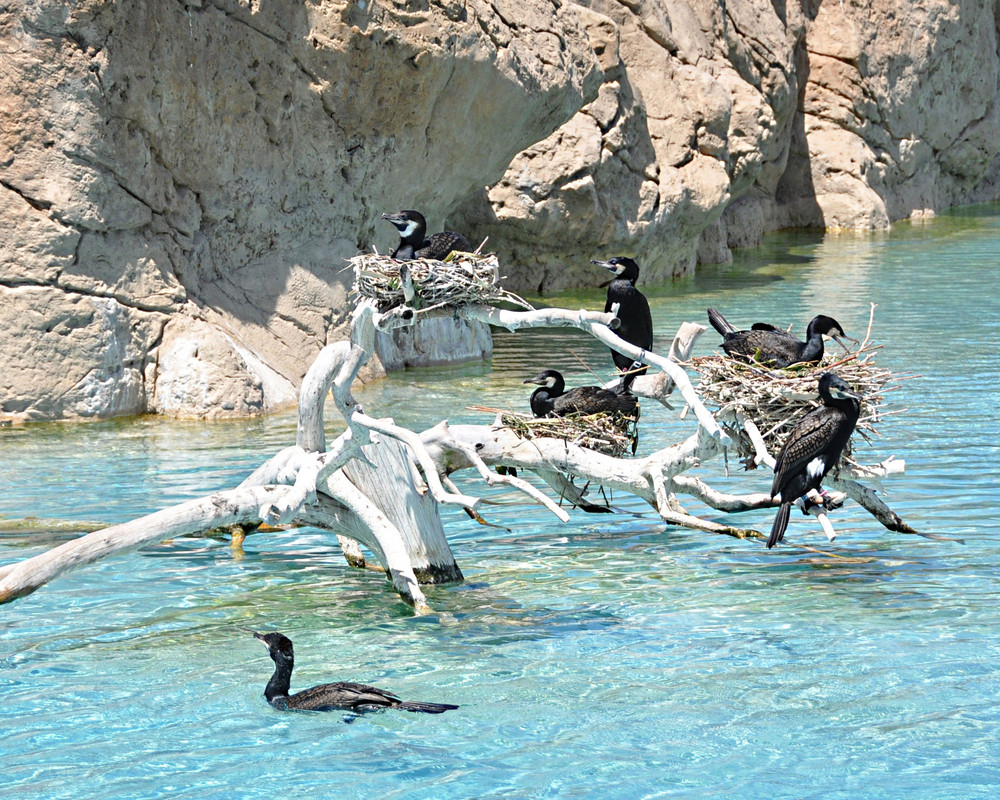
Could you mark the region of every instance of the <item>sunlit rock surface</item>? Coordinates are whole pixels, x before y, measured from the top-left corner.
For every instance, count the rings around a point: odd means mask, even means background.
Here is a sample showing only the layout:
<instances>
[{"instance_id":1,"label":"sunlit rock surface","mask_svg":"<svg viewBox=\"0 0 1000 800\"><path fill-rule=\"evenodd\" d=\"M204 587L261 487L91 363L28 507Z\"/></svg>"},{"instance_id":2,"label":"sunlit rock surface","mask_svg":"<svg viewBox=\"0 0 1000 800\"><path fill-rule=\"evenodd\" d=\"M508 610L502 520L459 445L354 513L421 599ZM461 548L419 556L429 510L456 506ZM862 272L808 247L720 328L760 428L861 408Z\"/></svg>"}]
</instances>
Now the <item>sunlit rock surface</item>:
<instances>
[{"instance_id":1,"label":"sunlit rock surface","mask_svg":"<svg viewBox=\"0 0 1000 800\"><path fill-rule=\"evenodd\" d=\"M257 413L287 405L319 348L344 336L351 305L345 259L373 246L386 253L397 237L379 215L406 207L424 210L432 231L451 227L499 252L510 290L528 292L599 283L606 275L588 264L590 257L637 256L646 280L660 280L730 256L730 248L755 244L764 232L781 227L884 228L896 220L1000 196L999 0L726 0L514 0L365 1L137 0L133 2L19 0L0 13L0 416L34 419L99 417L148 411L193 417ZM386 367L489 354L487 331L440 324L436 330L382 337L381 354Z\"/></svg>"}]
</instances>

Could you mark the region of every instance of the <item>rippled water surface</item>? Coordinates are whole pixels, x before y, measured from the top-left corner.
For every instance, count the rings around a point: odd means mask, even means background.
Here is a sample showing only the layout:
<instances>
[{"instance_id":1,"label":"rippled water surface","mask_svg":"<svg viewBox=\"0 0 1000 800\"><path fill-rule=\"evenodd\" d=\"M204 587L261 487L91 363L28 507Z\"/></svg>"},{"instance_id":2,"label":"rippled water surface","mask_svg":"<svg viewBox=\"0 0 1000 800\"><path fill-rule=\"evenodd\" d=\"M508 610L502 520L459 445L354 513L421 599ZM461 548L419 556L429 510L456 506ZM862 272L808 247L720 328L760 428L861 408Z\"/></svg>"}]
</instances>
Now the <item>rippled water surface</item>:
<instances>
[{"instance_id":1,"label":"rippled water surface","mask_svg":"<svg viewBox=\"0 0 1000 800\"><path fill-rule=\"evenodd\" d=\"M333 538L313 529L251 536L239 561L222 540L182 538L84 567L0 610L0 797L75 798L706 798L994 798L1000 783L998 537L1000 338L1000 208L972 209L884 236L779 236L727 265L663 286L647 287L662 350L682 320L704 321L704 308L714 305L740 326L759 319L795 323L798 332L815 312L831 314L854 336L864 335L872 301L883 366L920 377L902 383L873 448L857 447L872 463L892 455L906 459L906 473L887 482L887 502L917 529L960 542L887 532L851 502L833 516L840 535L832 545L798 514L781 548L665 527L641 501L616 494L617 515L573 514L568 525L504 492L487 491L486 517L510 529L480 526L454 510L444 512L449 538L467 581L427 590L434 614L415 618L377 573L348 569ZM34 555L94 524L119 522L236 483L265 458L294 439L294 418L202 424L147 419L0 429L0 564ZM588 379L581 360L608 376L608 353L578 332L498 334L492 363L402 372L359 392L368 408L419 429L440 420L485 421L470 405L527 407L523 380L545 366L563 369L572 384ZM261 697L272 664L248 630L282 630L295 641L298 663L292 688L335 679L371 681L409 698L458 703L462 709L439 716L384 712L346 723L340 715L274 713ZM688 435L694 426L665 410L644 409L641 449L647 452ZM701 473L724 489L766 490L771 482L763 471L724 479L714 464ZM602 306L600 291L548 299L569 308ZM767 529L771 511L729 519ZM719 338L709 330L696 352L709 353ZM28 516L56 521L21 527ZM833 556L800 549L805 542Z\"/></svg>"}]
</instances>

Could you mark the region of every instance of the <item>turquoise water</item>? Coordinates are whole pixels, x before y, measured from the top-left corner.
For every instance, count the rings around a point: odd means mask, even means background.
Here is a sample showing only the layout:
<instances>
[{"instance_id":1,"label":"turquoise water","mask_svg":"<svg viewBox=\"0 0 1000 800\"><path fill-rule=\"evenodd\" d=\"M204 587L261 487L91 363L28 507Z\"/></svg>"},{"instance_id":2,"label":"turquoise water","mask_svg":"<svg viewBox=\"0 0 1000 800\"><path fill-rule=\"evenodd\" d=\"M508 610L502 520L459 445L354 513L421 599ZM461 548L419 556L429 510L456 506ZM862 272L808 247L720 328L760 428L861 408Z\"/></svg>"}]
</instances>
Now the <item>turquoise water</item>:
<instances>
[{"instance_id":1,"label":"turquoise water","mask_svg":"<svg viewBox=\"0 0 1000 800\"><path fill-rule=\"evenodd\" d=\"M617 515L574 514L566 526L507 492L487 491L486 517L510 529L483 527L448 509L445 523L466 583L427 589L433 615L415 618L378 574L346 568L333 537L311 530L251 536L240 561L219 540L183 538L79 569L0 611L0 798L97 798L983 798L995 796L1000 779L1000 610L996 497L1000 476L996 405L1000 383L1000 207L974 209L880 236L782 235L724 267L702 269L696 277L647 289L663 348L682 319L701 320L711 304L740 326L761 318L803 327L814 312L827 312L860 339L876 301L875 338L885 344L882 365L922 377L902 383L874 446L856 451L872 463L891 455L906 459L906 474L887 481L888 501L911 525L964 543L887 532L851 502L832 517L841 536L831 545L801 516L793 517L785 545L768 553L760 543L665 527L641 501L616 494ZM294 439L294 419L286 415L262 420L206 424L137 420L0 429L0 564L26 557L77 534L62 530L22 533L2 521L28 516L112 524L237 482L262 460ZM359 392L368 408L418 428L440 420L485 421L470 405L527 407L523 379L546 367L562 368L573 383L588 379L576 356L607 376L610 357L577 332L498 334L492 364L403 372ZM249 629L285 631L297 645L296 688L335 678L373 682L411 699L458 703L462 709L440 716L382 713L347 724L336 714L278 714L261 697L271 664ZM665 410L645 408L641 447L646 452L684 437L694 428ZM712 464L702 472L722 489L767 489L765 472L722 478ZM601 306L600 291L552 299L571 308ZM728 518L766 529L771 511ZM825 557L793 546L805 542L849 559ZM709 353L719 338L709 331L697 351ZM470 478L462 488L483 493Z\"/></svg>"}]
</instances>

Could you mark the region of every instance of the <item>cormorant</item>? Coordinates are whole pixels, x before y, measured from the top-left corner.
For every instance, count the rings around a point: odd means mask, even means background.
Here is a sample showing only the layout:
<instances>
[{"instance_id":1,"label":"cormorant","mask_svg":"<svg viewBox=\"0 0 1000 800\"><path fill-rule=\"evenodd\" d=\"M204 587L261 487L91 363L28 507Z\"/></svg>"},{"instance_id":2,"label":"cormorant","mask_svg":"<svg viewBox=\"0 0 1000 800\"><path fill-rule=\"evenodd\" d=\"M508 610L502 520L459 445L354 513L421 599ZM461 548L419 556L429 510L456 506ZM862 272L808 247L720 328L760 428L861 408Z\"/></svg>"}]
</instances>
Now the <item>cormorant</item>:
<instances>
[{"instance_id":1,"label":"cormorant","mask_svg":"<svg viewBox=\"0 0 1000 800\"><path fill-rule=\"evenodd\" d=\"M824 405L809 412L793 428L776 461L774 478L771 490L772 499L781 501L766 547L771 548L782 539L789 520L791 504L814 489L819 489L822 479L837 462L857 423L860 411L860 395L851 389L849 384L833 372L824 372L819 379L819 393Z\"/></svg>"},{"instance_id":2,"label":"cormorant","mask_svg":"<svg viewBox=\"0 0 1000 800\"><path fill-rule=\"evenodd\" d=\"M605 268L615 276L608 286L605 312L609 313L616 302L619 306L618 315L620 325L614 332L622 339L644 350L651 350L653 342L653 326L647 298L634 286L639 274L639 267L635 261L627 257L614 257L607 261L592 260L591 263ZM621 385L621 391L627 391L636 377L646 372L649 367L612 349L613 362L620 372L624 374Z\"/></svg>"},{"instance_id":3,"label":"cormorant","mask_svg":"<svg viewBox=\"0 0 1000 800\"><path fill-rule=\"evenodd\" d=\"M540 387L534 390L530 399L531 410L535 417L554 416L562 416L575 413L586 415L601 413L618 413L631 417L638 417L639 413L638 401L633 395L623 392L613 391L597 386L582 386L565 391L564 377L556 370L546 369L535 377L525 380L524 384L535 384Z\"/></svg>"},{"instance_id":4,"label":"cormorant","mask_svg":"<svg viewBox=\"0 0 1000 800\"><path fill-rule=\"evenodd\" d=\"M390 256L395 260L411 260L419 258L442 260L453 251L471 251L472 247L468 240L459 233L448 231L433 234L426 238L426 221L422 214L414 210L405 210L392 214L383 214L381 219L388 221L396 227L400 234L400 243Z\"/></svg>"},{"instance_id":5,"label":"cormorant","mask_svg":"<svg viewBox=\"0 0 1000 800\"><path fill-rule=\"evenodd\" d=\"M841 337L855 341L846 335L838 322L829 316L819 315L810 320L807 330L805 343L794 336L768 323L755 323L750 330L738 331L716 309L708 308L708 317L711 324L723 337L723 349L728 355L747 357L782 368L801 362L819 362L824 354L823 335L828 335L837 340Z\"/></svg>"},{"instance_id":6,"label":"cormorant","mask_svg":"<svg viewBox=\"0 0 1000 800\"><path fill-rule=\"evenodd\" d=\"M309 710L318 711L341 710L360 712L389 708L437 714L449 710L458 709L457 705L417 702L407 702L386 691L370 686L356 683L340 682L318 685L290 695L289 691L291 674L294 666L293 643L281 633L262 634L254 632L253 636L264 643L275 665L275 670L264 691L265 696L270 705L279 710Z\"/></svg>"}]
</instances>

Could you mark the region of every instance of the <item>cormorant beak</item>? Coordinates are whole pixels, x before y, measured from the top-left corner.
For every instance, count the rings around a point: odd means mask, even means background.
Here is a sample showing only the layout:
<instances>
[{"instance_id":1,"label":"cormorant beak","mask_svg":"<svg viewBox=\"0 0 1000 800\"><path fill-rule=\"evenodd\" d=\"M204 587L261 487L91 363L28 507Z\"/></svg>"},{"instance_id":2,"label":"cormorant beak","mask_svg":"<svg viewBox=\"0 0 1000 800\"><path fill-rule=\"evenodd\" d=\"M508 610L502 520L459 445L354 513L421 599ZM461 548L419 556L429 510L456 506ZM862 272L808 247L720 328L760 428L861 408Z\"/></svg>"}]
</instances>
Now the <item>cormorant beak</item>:
<instances>
[{"instance_id":1,"label":"cormorant beak","mask_svg":"<svg viewBox=\"0 0 1000 800\"><path fill-rule=\"evenodd\" d=\"M859 401L863 400L863 396L854 390L842 389L838 387L833 387L830 391L831 396L837 399L854 399Z\"/></svg>"},{"instance_id":2,"label":"cormorant beak","mask_svg":"<svg viewBox=\"0 0 1000 800\"><path fill-rule=\"evenodd\" d=\"M847 340L855 344L860 344L859 340L853 338L841 332L840 334L831 333L830 335L842 348L846 353L850 352L849 346L845 344L843 340Z\"/></svg>"},{"instance_id":3,"label":"cormorant beak","mask_svg":"<svg viewBox=\"0 0 1000 800\"><path fill-rule=\"evenodd\" d=\"M597 260L591 260L590 263L604 268L615 275L619 275L624 269L623 265L610 264L609 262Z\"/></svg>"},{"instance_id":4,"label":"cormorant beak","mask_svg":"<svg viewBox=\"0 0 1000 800\"><path fill-rule=\"evenodd\" d=\"M536 376L536 377L524 380L522 384L544 385L545 379L540 376Z\"/></svg>"}]
</instances>

